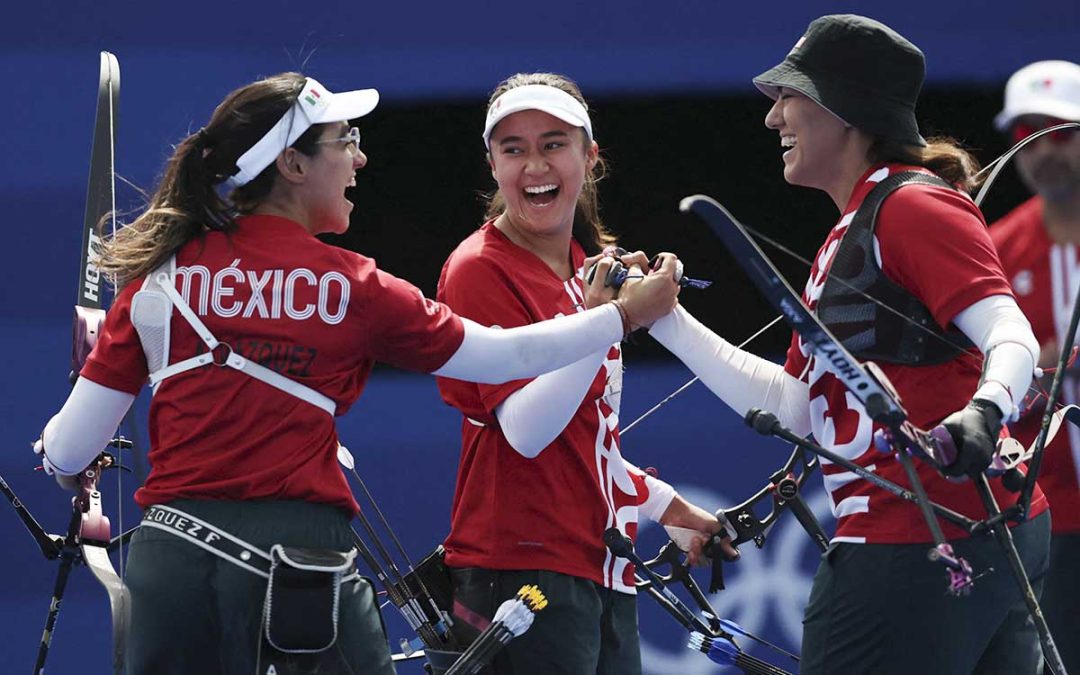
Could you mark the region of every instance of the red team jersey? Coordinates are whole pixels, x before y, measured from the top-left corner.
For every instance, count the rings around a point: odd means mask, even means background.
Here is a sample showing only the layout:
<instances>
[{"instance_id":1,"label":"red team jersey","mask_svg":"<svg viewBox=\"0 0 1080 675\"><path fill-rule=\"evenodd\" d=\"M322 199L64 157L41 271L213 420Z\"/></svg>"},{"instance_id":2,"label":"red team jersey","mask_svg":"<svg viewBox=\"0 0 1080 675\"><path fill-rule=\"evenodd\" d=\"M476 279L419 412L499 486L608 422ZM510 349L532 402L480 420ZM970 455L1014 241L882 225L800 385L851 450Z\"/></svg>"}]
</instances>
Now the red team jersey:
<instances>
[{"instance_id":1,"label":"red team jersey","mask_svg":"<svg viewBox=\"0 0 1080 675\"><path fill-rule=\"evenodd\" d=\"M1027 317L1040 344L1053 342L1060 346L1067 329L1080 280L1080 258L1075 244L1051 242L1043 224L1041 200L1035 196L991 226L990 234L1021 309ZM1080 532L1080 481L1078 475L1080 448L1080 430L1067 423L1046 450L1040 472L1039 485L1044 489L1053 511L1053 529L1055 533ZM1013 435L1027 447L1037 435L1045 405L1040 405L1024 413L1022 418L1012 426ZM1080 383L1074 373L1064 377L1061 400L1067 404L1080 404Z\"/></svg>"},{"instance_id":2,"label":"red team jersey","mask_svg":"<svg viewBox=\"0 0 1080 675\"><path fill-rule=\"evenodd\" d=\"M648 496L640 470L623 462L620 452L617 409L622 377L621 348L613 345L576 413L562 433L534 459L528 459L512 448L499 428L494 409L531 380L519 380L500 385L482 385L438 377L439 388L445 401L462 412L462 451L452 512L451 531L445 543L447 564L453 567L479 567L491 569L544 569L591 580L606 587L633 594L633 566L622 559L613 558L601 541L604 530L614 525L631 537L637 533L637 508ZM461 243L443 267L437 298L462 316L484 325L511 328L583 310L583 289L578 275L563 281L538 257L513 243L489 221ZM585 255L576 241L571 242L573 268L580 271Z\"/></svg>"},{"instance_id":3,"label":"red team jersey","mask_svg":"<svg viewBox=\"0 0 1080 675\"><path fill-rule=\"evenodd\" d=\"M335 401L340 416L359 398L375 360L426 373L441 367L463 342L463 323L444 306L424 298L417 288L377 269L373 260L320 242L298 223L274 216L250 216L237 219L237 229L229 235L214 231L184 246L176 256L178 291L216 337L247 358L314 389ZM336 458L337 436L333 420L325 411L234 369L210 365L167 378L157 387L150 409L152 471L135 499L143 507L180 498L235 500L301 500L330 503L354 513L358 509ZM147 362L130 317L132 296L143 284L137 279L120 292L107 315L104 332L80 374L100 385L136 394L147 381ZM190 325L174 310L170 333L170 364L207 350Z\"/></svg>"},{"instance_id":4,"label":"red team jersey","mask_svg":"<svg viewBox=\"0 0 1080 675\"><path fill-rule=\"evenodd\" d=\"M875 232L875 249L885 275L915 295L942 326L948 326L959 311L988 296L1011 294L980 213L968 196L936 186L910 185L897 190L882 203ZM871 442L876 428L863 407L834 375L812 356L795 333L787 355L786 372L808 381L812 434L821 445L903 486L909 482L896 456L879 453ZM824 481L838 525L834 541L862 543L921 543L933 540L915 506L822 459ZM878 364L896 388L913 424L927 430L940 422L945 416L964 407L977 388L983 358L974 351L941 365L914 367L885 363ZM803 295L804 302L814 310L838 245L860 204L877 183L892 173L920 168L901 165L872 166L858 181L841 217L816 255ZM972 483L951 484L926 463L916 461L918 472L932 500L970 517L983 517L986 513ZM1013 505L1017 496L1004 490L999 479L990 481L1000 506ZM946 522L941 523L947 539L967 536L965 530ZM1046 509L1046 499L1036 489L1030 515L1037 515Z\"/></svg>"}]
</instances>

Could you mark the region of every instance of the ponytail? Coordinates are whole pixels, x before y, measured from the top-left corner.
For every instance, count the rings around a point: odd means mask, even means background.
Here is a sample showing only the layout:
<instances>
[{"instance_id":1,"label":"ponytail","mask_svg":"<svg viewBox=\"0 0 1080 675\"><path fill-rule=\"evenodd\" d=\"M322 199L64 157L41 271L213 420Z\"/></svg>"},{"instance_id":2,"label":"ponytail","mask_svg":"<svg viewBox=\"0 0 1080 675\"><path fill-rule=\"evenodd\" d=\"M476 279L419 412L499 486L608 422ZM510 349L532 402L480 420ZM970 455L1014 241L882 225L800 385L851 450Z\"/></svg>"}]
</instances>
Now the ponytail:
<instances>
[{"instance_id":1,"label":"ponytail","mask_svg":"<svg viewBox=\"0 0 1080 675\"><path fill-rule=\"evenodd\" d=\"M923 167L933 172L960 190L970 193L975 191L982 182L981 177L977 178L980 167L978 160L955 140L948 137L933 137L928 139L925 147L904 144L880 138L875 139L868 152L868 158L874 164L890 162L908 164Z\"/></svg>"},{"instance_id":2,"label":"ponytail","mask_svg":"<svg viewBox=\"0 0 1080 675\"><path fill-rule=\"evenodd\" d=\"M251 181L223 197L219 189L236 172L238 159L286 114L303 88L306 78L298 73L284 73L242 87L230 93L215 110L207 126L188 136L177 145L145 210L131 222L111 236L102 235L104 245L98 266L118 288L152 271L187 243L211 230L230 232L235 228L234 217L252 212L271 191L278 173L273 163ZM315 155L322 125L313 125L291 146L307 155ZM99 233L106 223L104 219L99 225Z\"/></svg>"}]
</instances>

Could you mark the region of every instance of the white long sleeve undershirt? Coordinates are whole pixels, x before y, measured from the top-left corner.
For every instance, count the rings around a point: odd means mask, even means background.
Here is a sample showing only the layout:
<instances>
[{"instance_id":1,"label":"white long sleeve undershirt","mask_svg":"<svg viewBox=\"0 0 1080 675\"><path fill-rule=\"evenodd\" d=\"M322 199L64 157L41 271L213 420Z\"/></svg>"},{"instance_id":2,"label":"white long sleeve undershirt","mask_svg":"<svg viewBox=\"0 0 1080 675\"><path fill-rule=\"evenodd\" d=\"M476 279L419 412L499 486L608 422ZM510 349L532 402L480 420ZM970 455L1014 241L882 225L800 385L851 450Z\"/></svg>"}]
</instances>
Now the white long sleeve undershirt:
<instances>
[{"instance_id":1,"label":"white long sleeve undershirt","mask_svg":"<svg viewBox=\"0 0 1080 675\"><path fill-rule=\"evenodd\" d=\"M565 367L542 375L507 397L495 410L500 429L512 448L526 458L535 458L561 434L579 409L609 351L609 346ZM647 499L638 506L639 516L658 522L678 493L673 486L643 471L623 458L625 469L643 477L648 493Z\"/></svg>"},{"instance_id":2,"label":"white long sleeve undershirt","mask_svg":"<svg viewBox=\"0 0 1080 675\"><path fill-rule=\"evenodd\" d=\"M106 387L80 376L62 409L47 423L42 435L42 442L44 447L43 466L49 473L72 475L79 473L88 466L106 446L113 437L121 421L135 399L134 395Z\"/></svg>"},{"instance_id":3,"label":"white long sleeve undershirt","mask_svg":"<svg viewBox=\"0 0 1080 675\"><path fill-rule=\"evenodd\" d=\"M505 399L495 410L501 431L513 449L526 458L535 458L560 435L579 408L607 353L604 349L566 367L540 376ZM625 469L643 476L649 497L637 507L640 516L658 522L677 494L673 486L643 471L623 458Z\"/></svg>"},{"instance_id":4,"label":"white long sleeve undershirt","mask_svg":"<svg viewBox=\"0 0 1080 675\"><path fill-rule=\"evenodd\" d=\"M718 336L678 306L674 311L657 321L650 330L650 334L687 365L717 396L742 416L753 406L773 412L784 426L801 435L810 434L810 426L807 384L791 376L779 365L738 349ZM1002 411L1007 421L1015 418L1032 379L1039 348L1029 323L1012 297L996 295L979 300L958 313L953 322L986 355L981 386L973 396L994 402Z\"/></svg>"},{"instance_id":5,"label":"white long sleeve undershirt","mask_svg":"<svg viewBox=\"0 0 1080 675\"><path fill-rule=\"evenodd\" d=\"M652 336L691 369L711 391L740 415L744 415L752 408L757 407L775 413L781 424L799 435L808 435L811 430L808 401L808 384L787 373L782 366L735 347L701 324L680 305L673 311L653 324L649 331Z\"/></svg>"},{"instance_id":6,"label":"white long sleeve undershirt","mask_svg":"<svg viewBox=\"0 0 1080 675\"><path fill-rule=\"evenodd\" d=\"M434 372L435 375L488 384L495 384L539 375L579 360L620 340L623 335L622 318L617 308L608 303L594 309L511 329L489 328L463 318L465 333L462 344L443 366Z\"/></svg>"},{"instance_id":7,"label":"white long sleeve undershirt","mask_svg":"<svg viewBox=\"0 0 1080 675\"><path fill-rule=\"evenodd\" d=\"M973 397L991 401L1001 410L1006 421L1016 421L1020 407L1032 380L1040 349L1029 322L1011 296L995 295L979 300L958 313L953 322L979 349L985 356L981 383Z\"/></svg>"},{"instance_id":8,"label":"white long sleeve undershirt","mask_svg":"<svg viewBox=\"0 0 1080 675\"><path fill-rule=\"evenodd\" d=\"M609 346L563 368L541 375L520 389L512 393L496 407L495 412L500 428L508 442L518 453L527 458L535 458L561 434L578 410L608 352Z\"/></svg>"}]
</instances>

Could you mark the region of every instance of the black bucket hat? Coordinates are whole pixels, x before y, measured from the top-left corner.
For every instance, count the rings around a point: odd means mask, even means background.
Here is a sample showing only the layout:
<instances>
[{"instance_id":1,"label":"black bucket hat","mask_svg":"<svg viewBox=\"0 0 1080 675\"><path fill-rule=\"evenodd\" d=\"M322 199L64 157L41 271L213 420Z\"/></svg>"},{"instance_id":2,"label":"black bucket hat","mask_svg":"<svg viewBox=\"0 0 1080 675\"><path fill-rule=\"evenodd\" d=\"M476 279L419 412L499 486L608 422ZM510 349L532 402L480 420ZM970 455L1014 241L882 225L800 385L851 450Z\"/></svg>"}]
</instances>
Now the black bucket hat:
<instances>
[{"instance_id":1,"label":"black bucket hat","mask_svg":"<svg viewBox=\"0 0 1080 675\"><path fill-rule=\"evenodd\" d=\"M790 88L807 96L849 124L872 135L907 144L925 146L926 142L920 134L915 116L915 106L925 75L925 59L918 47L884 24L862 16L848 14L823 16L815 20L781 63L753 79L754 85L775 101L780 87Z\"/></svg>"}]
</instances>

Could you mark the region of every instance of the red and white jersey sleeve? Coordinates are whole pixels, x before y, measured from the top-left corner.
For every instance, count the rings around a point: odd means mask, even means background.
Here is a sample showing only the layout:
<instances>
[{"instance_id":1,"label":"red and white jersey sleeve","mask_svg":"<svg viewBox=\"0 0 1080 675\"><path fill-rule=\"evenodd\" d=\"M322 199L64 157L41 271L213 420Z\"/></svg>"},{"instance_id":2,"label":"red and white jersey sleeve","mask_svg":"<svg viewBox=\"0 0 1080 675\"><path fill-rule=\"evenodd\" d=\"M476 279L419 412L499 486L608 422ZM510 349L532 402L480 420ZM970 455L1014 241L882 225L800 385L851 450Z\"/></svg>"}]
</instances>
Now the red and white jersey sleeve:
<instances>
[{"instance_id":1,"label":"red and white jersey sleeve","mask_svg":"<svg viewBox=\"0 0 1080 675\"><path fill-rule=\"evenodd\" d=\"M451 531L446 541L447 564L456 567L481 567L493 569L545 569L584 578L623 592L633 593L633 566L611 556L602 542L603 531L615 525L631 537L636 536L638 503L645 498L620 455L617 406L622 374L620 345L613 345L573 418L558 437L534 459L525 458L512 448L499 428L494 409L530 380L520 380L500 385L482 385L438 377L439 389L445 401L462 412L462 451L451 518ZM487 326L516 327L583 310L583 291L578 274L564 281L536 256L512 243L490 222L463 241L446 262L440 279L438 297L460 315ZM577 242L572 242L572 266L579 271L585 256Z\"/></svg>"},{"instance_id":2,"label":"red and white jersey sleeve","mask_svg":"<svg viewBox=\"0 0 1080 675\"><path fill-rule=\"evenodd\" d=\"M1010 292L980 212L966 195L935 186L911 185L898 189L880 206L874 244L885 275L914 294L945 327L959 311L984 297ZM893 455L876 452L872 440L876 426L863 407L821 361L814 359L795 333L784 366L791 375L805 378L810 387L809 404L813 436L821 445L893 481L906 485L906 475ZM823 459L824 482L838 526L834 540L859 543L918 543L931 541L930 533L914 506ZM977 387L983 357L976 350L941 365L917 367L878 363L896 388L913 424L928 429L967 403ZM811 309L815 309L839 243L862 201L874 186L893 172L918 169L901 165L873 166L857 184L841 216L815 258L802 298ZM985 512L972 484L951 484L925 463L917 462L919 474L932 499L958 512L977 517ZM1011 505L1017 499L996 480L991 483L1000 505ZM947 538L968 536L961 528L943 522ZM1045 509L1045 500L1039 492L1033 501L1033 515Z\"/></svg>"},{"instance_id":3,"label":"red and white jersey sleeve","mask_svg":"<svg viewBox=\"0 0 1080 675\"><path fill-rule=\"evenodd\" d=\"M419 372L432 372L440 368L461 345L464 335L460 320L445 304L426 298L416 286L377 269L372 260L369 275L359 277L356 286L362 295L362 302L357 309L358 327L362 336L357 345L358 349L372 360Z\"/></svg>"},{"instance_id":4,"label":"red and white jersey sleeve","mask_svg":"<svg viewBox=\"0 0 1080 675\"><path fill-rule=\"evenodd\" d=\"M1080 281L1080 251L1075 243L1055 243L1049 236L1043 223L1041 198L1033 197L991 226L990 233L1020 308L1027 317L1040 344L1053 344L1060 348L1067 330ZM1046 448L1038 483L1045 493L1053 512L1052 528L1054 533L1080 533L1080 429L1067 424ZM1037 435L1045 408L1045 398L1030 409L1022 412L1022 418L1009 427L1014 436L1027 447ZM1061 403L1080 404L1080 377L1074 370L1067 373L1062 382Z\"/></svg>"},{"instance_id":5,"label":"red and white jersey sleeve","mask_svg":"<svg viewBox=\"0 0 1080 675\"><path fill-rule=\"evenodd\" d=\"M371 259L321 243L296 222L268 215L239 218L236 229L228 234L213 231L181 248L176 257L176 288L217 339L249 359L334 399L340 416L359 398L376 359L413 370L432 371L444 364L464 340L463 324L446 306L426 299L414 286L378 270ZM324 411L234 369L205 366L170 377L158 386L150 408L151 473L135 498L143 507L180 498L236 500L259 499L293 499L329 503L354 512L357 507L336 459L337 437L334 422ZM147 364L130 318L131 298L142 284L136 280L121 292L106 318L105 330L81 374L105 386L136 393L147 378ZM207 351L189 324L174 310L169 333L169 362L174 363Z\"/></svg>"},{"instance_id":6,"label":"red and white jersey sleeve","mask_svg":"<svg viewBox=\"0 0 1080 675\"><path fill-rule=\"evenodd\" d=\"M141 285L141 280L136 280L117 294L107 313L103 327L99 334L99 339L79 374L103 386L137 395L147 382L148 370L144 352L130 317L132 298Z\"/></svg>"}]
</instances>

